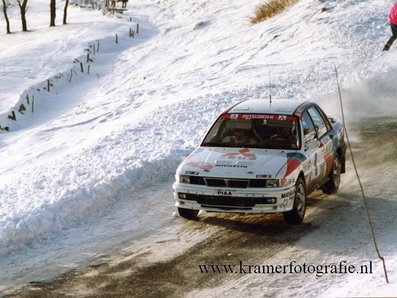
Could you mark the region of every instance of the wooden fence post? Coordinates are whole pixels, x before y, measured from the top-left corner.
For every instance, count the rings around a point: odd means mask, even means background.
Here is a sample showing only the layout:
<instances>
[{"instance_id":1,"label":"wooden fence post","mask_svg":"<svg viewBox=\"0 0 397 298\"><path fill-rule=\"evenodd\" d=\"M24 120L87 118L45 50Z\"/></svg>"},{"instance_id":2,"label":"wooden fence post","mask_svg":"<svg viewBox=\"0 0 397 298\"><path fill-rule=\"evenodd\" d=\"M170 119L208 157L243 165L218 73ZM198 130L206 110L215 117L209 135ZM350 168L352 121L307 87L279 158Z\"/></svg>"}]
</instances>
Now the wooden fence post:
<instances>
[{"instance_id":1,"label":"wooden fence post","mask_svg":"<svg viewBox=\"0 0 397 298\"><path fill-rule=\"evenodd\" d=\"M8 118L12 120L16 121L16 116L14 111L12 111L10 116L9 114L8 117Z\"/></svg>"}]
</instances>

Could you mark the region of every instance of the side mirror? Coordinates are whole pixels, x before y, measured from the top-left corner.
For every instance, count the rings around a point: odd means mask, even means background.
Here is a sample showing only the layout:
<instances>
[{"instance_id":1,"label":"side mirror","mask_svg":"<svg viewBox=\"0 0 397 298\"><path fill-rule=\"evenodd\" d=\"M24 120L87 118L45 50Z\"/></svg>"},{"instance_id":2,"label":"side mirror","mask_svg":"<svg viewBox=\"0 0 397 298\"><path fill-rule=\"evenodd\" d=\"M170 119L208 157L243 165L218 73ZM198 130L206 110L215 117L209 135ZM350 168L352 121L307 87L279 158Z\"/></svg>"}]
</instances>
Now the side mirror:
<instances>
[{"instance_id":1,"label":"side mirror","mask_svg":"<svg viewBox=\"0 0 397 298\"><path fill-rule=\"evenodd\" d=\"M336 119L334 117L330 116L328 116L329 121L333 124L335 124L336 123Z\"/></svg>"}]
</instances>

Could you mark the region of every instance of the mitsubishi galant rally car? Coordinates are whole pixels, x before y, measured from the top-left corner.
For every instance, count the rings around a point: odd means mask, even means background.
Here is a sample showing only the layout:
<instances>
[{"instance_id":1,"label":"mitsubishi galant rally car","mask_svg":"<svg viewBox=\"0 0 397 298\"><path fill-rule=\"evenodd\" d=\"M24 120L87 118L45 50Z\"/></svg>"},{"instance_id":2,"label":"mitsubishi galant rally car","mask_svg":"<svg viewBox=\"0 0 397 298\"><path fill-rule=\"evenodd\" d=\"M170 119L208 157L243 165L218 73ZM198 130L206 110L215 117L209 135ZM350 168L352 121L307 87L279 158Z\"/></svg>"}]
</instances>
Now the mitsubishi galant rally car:
<instances>
[{"instance_id":1,"label":"mitsubishi galant rally car","mask_svg":"<svg viewBox=\"0 0 397 298\"><path fill-rule=\"evenodd\" d=\"M307 195L320 187L325 194L337 193L340 182L340 174L345 172L345 146L343 126L333 119L327 116L317 104L310 102L299 102L292 100L246 100L237 104L221 114L209 130L200 146L196 149L181 163L176 172L176 181L173 185L174 196L179 215L187 219L195 219L200 210L220 212L247 213L283 213L285 221L294 224L301 223L305 215Z\"/></svg>"}]
</instances>

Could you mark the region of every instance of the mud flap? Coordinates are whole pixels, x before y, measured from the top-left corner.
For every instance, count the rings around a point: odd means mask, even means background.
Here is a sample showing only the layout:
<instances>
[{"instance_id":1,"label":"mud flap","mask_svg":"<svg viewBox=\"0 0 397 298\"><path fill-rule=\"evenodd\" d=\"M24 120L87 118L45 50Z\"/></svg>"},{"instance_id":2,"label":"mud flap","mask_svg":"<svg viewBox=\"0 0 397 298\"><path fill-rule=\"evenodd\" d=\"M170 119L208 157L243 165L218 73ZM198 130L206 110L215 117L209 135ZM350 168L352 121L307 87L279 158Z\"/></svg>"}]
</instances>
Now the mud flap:
<instances>
[{"instance_id":1,"label":"mud flap","mask_svg":"<svg viewBox=\"0 0 397 298\"><path fill-rule=\"evenodd\" d=\"M345 173L346 172L345 165L346 162L345 157L343 157L340 159L341 165L341 173Z\"/></svg>"}]
</instances>

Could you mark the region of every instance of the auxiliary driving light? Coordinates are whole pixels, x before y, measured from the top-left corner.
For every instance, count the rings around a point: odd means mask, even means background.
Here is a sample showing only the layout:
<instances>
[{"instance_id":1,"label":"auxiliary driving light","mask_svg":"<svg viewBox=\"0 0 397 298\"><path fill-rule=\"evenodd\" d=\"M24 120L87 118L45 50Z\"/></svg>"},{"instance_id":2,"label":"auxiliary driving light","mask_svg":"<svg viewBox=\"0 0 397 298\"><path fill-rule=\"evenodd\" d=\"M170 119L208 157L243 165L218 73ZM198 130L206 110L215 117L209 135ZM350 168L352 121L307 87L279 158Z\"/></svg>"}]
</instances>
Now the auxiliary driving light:
<instances>
[{"instance_id":1,"label":"auxiliary driving light","mask_svg":"<svg viewBox=\"0 0 397 298\"><path fill-rule=\"evenodd\" d=\"M187 194L183 193L178 193L178 197L181 199L187 199Z\"/></svg>"}]
</instances>

